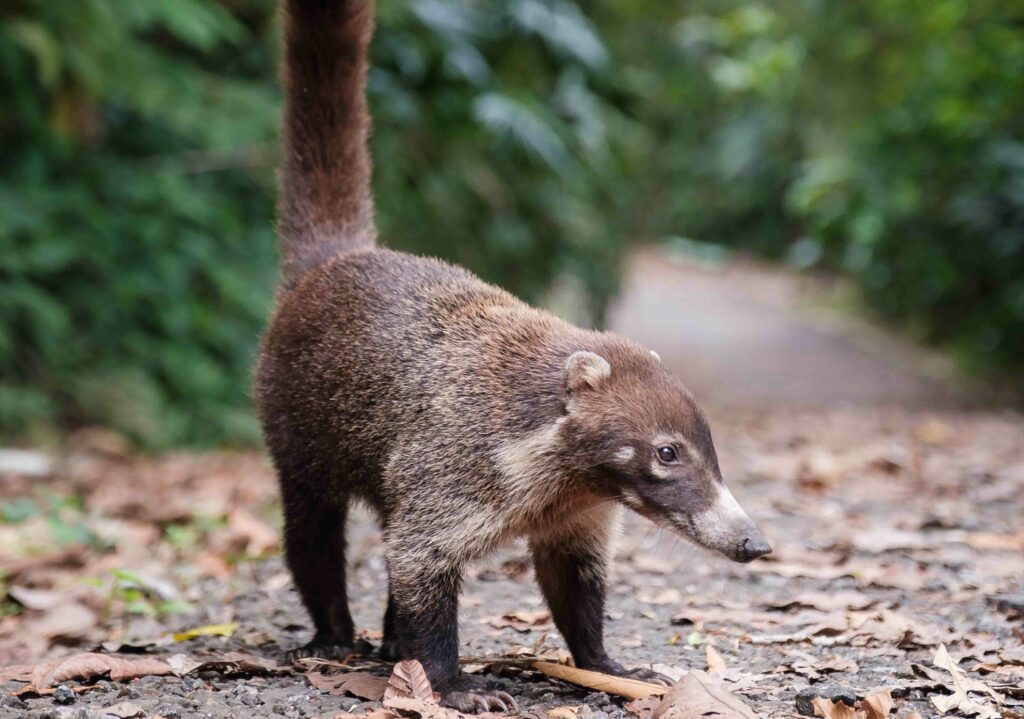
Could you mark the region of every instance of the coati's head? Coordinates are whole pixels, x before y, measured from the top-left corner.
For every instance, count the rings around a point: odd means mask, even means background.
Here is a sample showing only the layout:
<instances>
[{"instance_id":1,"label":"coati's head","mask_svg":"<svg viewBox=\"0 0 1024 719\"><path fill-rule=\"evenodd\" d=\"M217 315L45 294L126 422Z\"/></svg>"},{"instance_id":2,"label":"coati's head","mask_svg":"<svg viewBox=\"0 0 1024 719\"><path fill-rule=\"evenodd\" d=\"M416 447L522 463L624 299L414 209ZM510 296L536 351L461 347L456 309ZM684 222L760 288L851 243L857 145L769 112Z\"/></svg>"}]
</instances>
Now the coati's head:
<instances>
[{"instance_id":1,"label":"coati's head","mask_svg":"<svg viewBox=\"0 0 1024 719\"><path fill-rule=\"evenodd\" d=\"M634 346L609 348L608 359L591 351L574 352L565 363L566 417L563 439L571 443L573 459L577 466L594 469L593 477L600 490L645 517L670 528L698 544L739 562L748 562L771 552L771 547L723 483L707 420L689 392L663 367L657 356Z\"/></svg>"}]
</instances>

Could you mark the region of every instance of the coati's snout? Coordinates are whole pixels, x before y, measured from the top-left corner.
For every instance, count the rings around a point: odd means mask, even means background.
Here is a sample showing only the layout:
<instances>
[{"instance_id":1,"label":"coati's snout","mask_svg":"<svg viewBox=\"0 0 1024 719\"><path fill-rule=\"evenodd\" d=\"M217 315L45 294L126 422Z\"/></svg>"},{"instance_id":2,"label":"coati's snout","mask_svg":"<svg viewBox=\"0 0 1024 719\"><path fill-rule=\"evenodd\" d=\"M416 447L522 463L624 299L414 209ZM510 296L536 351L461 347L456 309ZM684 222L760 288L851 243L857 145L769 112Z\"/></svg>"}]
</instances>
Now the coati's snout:
<instances>
[{"instance_id":1,"label":"coati's snout","mask_svg":"<svg viewBox=\"0 0 1024 719\"><path fill-rule=\"evenodd\" d=\"M772 548L723 483L707 419L687 390L661 366L657 356L627 356L614 365L603 357L591 352L576 352L567 362L569 398L567 408L575 443L587 450L581 461L600 470L596 480L605 493L645 517L671 529L699 545L738 562L748 562L772 552Z\"/></svg>"}]
</instances>

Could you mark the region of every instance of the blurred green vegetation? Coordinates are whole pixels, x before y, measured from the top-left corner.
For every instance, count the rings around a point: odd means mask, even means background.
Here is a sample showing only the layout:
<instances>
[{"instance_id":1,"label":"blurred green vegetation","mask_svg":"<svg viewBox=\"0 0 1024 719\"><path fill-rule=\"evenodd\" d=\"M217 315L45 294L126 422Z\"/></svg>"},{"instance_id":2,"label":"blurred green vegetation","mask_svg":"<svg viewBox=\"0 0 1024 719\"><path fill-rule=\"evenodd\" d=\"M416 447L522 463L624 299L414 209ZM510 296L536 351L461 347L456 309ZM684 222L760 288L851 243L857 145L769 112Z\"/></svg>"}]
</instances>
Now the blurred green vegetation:
<instances>
[{"instance_id":1,"label":"blurred green vegetation","mask_svg":"<svg viewBox=\"0 0 1024 719\"><path fill-rule=\"evenodd\" d=\"M839 4L822 0L693 0L685 5L651 0L381 0L371 80L379 221L386 244L452 259L536 302L554 285L572 286L583 299L582 319L599 325L615 291L623 252L630 242L680 234L784 259L802 268L831 267L856 277L870 306L926 339L952 348L974 371L1018 373L1024 363L1024 4L994 0L871 0ZM258 434L246 400L249 368L273 290L275 271L272 220L277 115L276 32L272 0L83 1L10 0L0 10L0 430L15 438L94 421L114 426L148 447L254 441Z\"/></svg>"}]
</instances>

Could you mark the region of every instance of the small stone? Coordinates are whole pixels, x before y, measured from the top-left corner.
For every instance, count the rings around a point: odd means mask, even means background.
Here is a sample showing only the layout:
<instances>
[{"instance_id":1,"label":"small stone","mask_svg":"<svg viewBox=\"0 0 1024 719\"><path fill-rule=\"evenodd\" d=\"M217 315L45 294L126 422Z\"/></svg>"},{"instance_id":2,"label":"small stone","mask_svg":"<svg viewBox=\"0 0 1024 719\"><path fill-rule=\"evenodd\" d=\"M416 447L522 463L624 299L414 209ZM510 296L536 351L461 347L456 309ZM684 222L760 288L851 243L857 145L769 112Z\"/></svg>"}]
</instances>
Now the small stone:
<instances>
[{"instance_id":1,"label":"small stone","mask_svg":"<svg viewBox=\"0 0 1024 719\"><path fill-rule=\"evenodd\" d=\"M182 713L179 707L165 704L163 705L159 705L155 710L155 714L166 719L182 719Z\"/></svg>"},{"instance_id":2,"label":"small stone","mask_svg":"<svg viewBox=\"0 0 1024 719\"><path fill-rule=\"evenodd\" d=\"M69 686L62 684L57 686L53 693L52 697L54 702L61 705L69 705L74 703L77 698L73 690Z\"/></svg>"},{"instance_id":3,"label":"small stone","mask_svg":"<svg viewBox=\"0 0 1024 719\"><path fill-rule=\"evenodd\" d=\"M832 685L814 685L803 689L798 692L795 700L797 712L805 716L815 716L815 711L812 703L813 699L820 697L828 699L834 702L842 702L852 707L857 699L856 691L847 687Z\"/></svg>"},{"instance_id":4,"label":"small stone","mask_svg":"<svg viewBox=\"0 0 1024 719\"><path fill-rule=\"evenodd\" d=\"M4 693L0 693L0 708L22 709L22 710L26 709L28 705L19 697Z\"/></svg>"},{"instance_id":5,"label":"small stone","mask_svg":"<svg viewBox=\"0 0 1024 719\"><path fill-rule=\"evenodd\" d=\"M1004 612L1015 612L1024 614L1024 594L1001 594L999 595L994 595L988 598L988 602L998 610Z\"/></svg>"},{"instance_id":6,"label":"small stone","mask_svg":"<svg viewBox=\"0 0 1024 719\"><path fill-rule=\"evenodd\" d=\"M246 706L250 706L251 707L260 705L262 702L258 696L254 693L243 693L239 698L240 703Z\"/></svg>"}]
</instances>

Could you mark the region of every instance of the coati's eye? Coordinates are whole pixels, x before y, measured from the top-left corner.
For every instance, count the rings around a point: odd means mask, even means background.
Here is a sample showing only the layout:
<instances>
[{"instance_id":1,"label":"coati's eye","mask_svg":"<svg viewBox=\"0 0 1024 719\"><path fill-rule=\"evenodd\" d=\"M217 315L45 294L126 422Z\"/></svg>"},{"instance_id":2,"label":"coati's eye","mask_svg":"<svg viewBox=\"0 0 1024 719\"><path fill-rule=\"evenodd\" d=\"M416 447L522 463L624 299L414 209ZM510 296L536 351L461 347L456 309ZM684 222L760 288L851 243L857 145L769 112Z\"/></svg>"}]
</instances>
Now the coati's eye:
<instances>
[{"instance_id":1,"label":"coati's eye","mask_svg":"<svg viewBox=\"0 0 1024 719\"><path fill-rule=\"evenodd\" d=\"M677 455L675 449L670 446L662 446L657 449L657 453L658 457L663 463L670 464L677 461Z\"/></svg>"}]
</instances>

